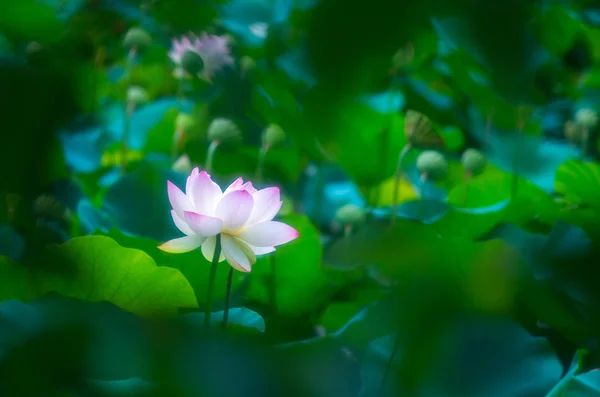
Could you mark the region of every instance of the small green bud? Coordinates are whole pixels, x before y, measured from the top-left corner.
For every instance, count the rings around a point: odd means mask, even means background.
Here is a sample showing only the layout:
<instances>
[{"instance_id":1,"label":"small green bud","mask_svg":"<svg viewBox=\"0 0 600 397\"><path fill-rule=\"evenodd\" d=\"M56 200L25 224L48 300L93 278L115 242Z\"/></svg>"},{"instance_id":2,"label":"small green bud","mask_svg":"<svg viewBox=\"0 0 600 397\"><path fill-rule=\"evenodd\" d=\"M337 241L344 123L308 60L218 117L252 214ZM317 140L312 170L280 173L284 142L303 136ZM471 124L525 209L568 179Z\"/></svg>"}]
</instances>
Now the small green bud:
<instances>
[{"instance_id":1,"label":"small green bud","mask_svg":"<svg viewBox=\"0 0 600 397\"><path fill-rule=\"evenodd\" d=\"M351 204L347 204L338 209L336 213L336 218L341 224L346 225L356 225L364 222L365 218L365 211L361 208L355 205Z\"/></svg>"},{"instance_id":2,"label":"small green bud","mask_svg":"<svg viewBox=\"0 0 600 397\"><path fill-rule=\"evenodd\" d=\"M422 174L426 174L427 177L433 179L440 179L444 178L448 171L448 164L446 160L443 155L438 152L430 150L421 152L417 159L417 168Z\"/></svg>"},{"instance_id":3,"label":"small green bud","mask_svg":"<svg viewBox=\"0 0 600 397\"><path fill-rule=\"evenodd\" d=\"M475 149L470 148L465 150L461 158L461 162L464 168L468 171L473 175L480 173L485 167L487 163L485 156L479 151Z\"/></svg>"},{"instance_id":4,"label":"small green bud","mask_svg":"<svg viewBox=\"0 0 600 397\"><path fill-rule=\"evenodd\" d=\"M192 170L192 166L191 161L188 155L184 154L178 158L172 166L172 170L186 174L189 174Z\"/></svg>"},{"instance_id":5,"label":"small green bud","mask_svg":"<svg viewBox=\"0 0 600 397\"><path fill-rule=\"evenodd\" d=\"M183 54L181 61L181 66L183 70L187 73L191 75L196 75L202 71L204 67L204 62L202 58L199 53L190 50L186 50Z\"/></svg>"},{"instance_id":6,"label":"small green bud","mask_svg":"<svg viewBox=\"0 0 600 397\"><path fill-rule=\"evenodd\" d=\"M241 69L243 73L247 73L248 71L253 69L256 67L256 63L254 59L248 56L244 56L240 59L239 63L240 62Z\"/></svg>"},{"instance_id":7,"label":"small green bud","mask_svg":"<svg viewBox=\"0 0 600 397\"><path fill-rule=\"evenodd\" d=\"M588 129L593 129L597 125L598 121L598 117L597 112L592 109L587 108L583 108L578 110L575 115L575 122L583 128Z\"/></svg>"},{"instance_id":8,"label":"small green bud","mask_svg":"<svg viewBox=\"0 0 600 397\"><path fill-rule=\"evenodd\" d=\"M285 134L283 130L279 125L275 124L271 124L263 131L263 145L268 147L272 147L284 141L285 139Z\"/></svg>"},{"instance_id":9,"label":"small green bud","mask_svg":"<svg viewBox=\"0 0 600 397\"><path fill-rule=\"evenodd\" d=\"M197 122L196 118L191 115L184 113L179 113L177 116L175 123L177 131L178 130L189 131L193 129L197 124Z\"/></svg>"},{"instance_id":10,"label":"small green bud","mask_svg":"<svg viewBox=\"0 0 600 397\"><path fill-rule=\"evenodd\" d=\"M146 31L141 28L137 27L133 27L126 33L124 37L123 42L124 47L128 50L134 49L140 51L147 49L152 43L152 39L150 35Z\"/></svg>"},{"instance_id":11,"label":"small green bud","mask_svg":"<svg viewBox=\"0 0 600 397\"><path fill-rule=\"evenodd\" d=\"M580 124L574 121L570 120L565 123L564 128L564 133L566 138L571 142L575 144L580 144L583 140L583 129Z\"/></svg>"},{"instance_id":12,"label":"small green bud","mask_svg":"<svg viewBox=\"0 0 600 397\"><path fill-rule=\"evenodd\" d=\"M127 93L127 103L131 105L136 107L145 103L148 102L148 95L145 89L141 87L137 86L129 86Z\"/></svg>"},{"instance_id":13,"label":"small green bud","mask_svg":"<svg viewBox=\"0 0 600 397\"><path fill-rule=\"evenodd\" d=\"M210 123L208 130L208 139L211 141L223 141L239 137L241 133L240 132L236 124L232 121L228 119L222 118L216 118Z\"/></svg>"}]
</instances>

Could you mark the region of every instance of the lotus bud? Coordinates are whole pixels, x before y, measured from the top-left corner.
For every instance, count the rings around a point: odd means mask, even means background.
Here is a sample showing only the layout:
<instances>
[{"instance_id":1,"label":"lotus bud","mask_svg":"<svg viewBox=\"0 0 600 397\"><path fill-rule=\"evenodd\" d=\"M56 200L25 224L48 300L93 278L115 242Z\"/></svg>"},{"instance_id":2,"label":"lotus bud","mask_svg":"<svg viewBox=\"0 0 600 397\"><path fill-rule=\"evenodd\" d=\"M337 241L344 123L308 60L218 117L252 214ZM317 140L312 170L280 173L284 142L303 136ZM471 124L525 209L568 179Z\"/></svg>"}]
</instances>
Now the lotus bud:
<instances>
[{"instance_id":1,"label":"lotus bud","mask_svg":"<svg viewBox=\"0 0 600 397\"><path fill-rule=\"evenodd\" d=\"M176 127L176 130L189 131L193 129L193 128L197 126L197 122L196 118L191 115L184 113L179 113L176 119L175 123Z\"/></svg>"},{"instance_id":2,"label":"lotus bud","mask_svg":"<svg viewBox=\"0 0 600 397\"><path fill-rule=\"evenodd\" d=\"M123 45L127 50L136 52L137 51L142 51L148 48L152 43L152 38L146 31L141 28L137 27L132 27L125 35L123 41Z\"/></svg>"},{"instance_id":3,"label":"lotus bud","mask_svg":"<svg viewBox=\"0 0 600 397\"><path fill-rule=\"evenodd\" d=\"M480 173L485 167L487 163L485 156L479 151L475 149L470 148L465 150L461 158L461 162L464 168L472 175Z\"/></svg>"},{"instance_id":4,"label":"lotus bud","mask_svg":"<svg viewBox=\"0 0 600 397\"><path fill-rule=\"evenodd\" d=\"M141 87L137 86L130 86L127 91L127 101L128 105L133 107L137 107L147 102L148 102L148 95L145 89Z\"/></svg>"},{"instance_id":5,"label":"lotus bud","mask_svg":"<svg viewBox=\"0 0 600 397\"><path fill-rule=\"evenodd\" d=\"M435 179L443 179L448 171L448 164L446 160L443 155L435 151L428 150L424 151L418 156L416 165L421 174L428 178Z\"/></svg>"},{"instance_id":6,"label":"lotus bud","mask_svg":"<svg viewBox=\"0 0 600 397\"><path fill-rule=\"evenodd\" d=\"M578 110L575 115L575 120L578 125L585 129L591 130L597 125L598 121L598 117L597 112L592 109L587 108L583 108Z\"/></svg>"},{"instance_id":7,"label":"lotus bud","mask_svg":"<svg viewBox=\"0 0 600 397\"><path fill-rule=\"evenodd\" d=\"M338 209L335 216L338 221L343 225L357 225L362 223L365 219L365 211L361 208L355 205L351 204L347 204Z\"/></svg>"},{"instance_id":8,"label":"lotus bud","mask_svg":"<svg viewBox=\"0 0 600 397\"><path fill-rule=\"evenodd\" d=\"M241 133L240 132L236 124L232 121L228 119L222 118L216 118L210 123L208 130L208 139L211 141L215 141L220 142L231 139L239 137Z\"/></svg>"},{"instance_id":9,"label":"lotus bud","mask_svg":"<svg viewBox=\"0 0 600 397\"><path fill-rule=\"evenodd\" d=\"M240 66L242 75L246 75L249 71L255 68L256 68L256 62L252 58L248 56L245 56L240 59Z\"/></svg>"},{"instance_id":10,"label":"lotus bud","mask_svg":"<svg viewBox=\"0 0 600 397\"><path fill-rule=\"evenodd\" d=\"M204 67L204 61L199 53L195 51L191 50L186 50L183 54L181 60L181 66L184 71L190 75L196 75L202 71Z\"/></svg>"},{"instance_id":11,"label":"lotus bud","mask_svg":"<svg viewBox=\"0 0 600 397\"><path fill-rule=\"evenodd\" d=\"M263 131L263 146L268 147L272 147L284 141L285 139L285 134L283 130L279 125L275 124L271 124Z\"/></svg>"},{"instance_id":12,"label":"lotus bud","mask_svg":"<svg viewBox=\"0 0 600 397\"><path fill-rule=\"evenodd\" d=\"M35 216L41 219L60 222L61 223L70 223L72 216L71 212L55 198L49 195L41 195L34 201L33 208Z\"/></svg>"},{"instance_id":13,"label":"lotus bud","mask_svg":"<svg viewBox=\"0 0 600 397\"><path fill-rule=\"evenodd\" d=\"M576 144L582 143L584 136L583 131L584 129L575 121L570 120L565 123L564 128L564 133L569 142Z\"/></svg>"},{"instance_id":14,"label":"lotus bud","mask_svg":"<svg viewBox=\"0 0 600 397\"><path fill-rule=\"evenodd\" d=\"M192 166L191 161L188 155L184 154L178 158L172 166L172 170L183 173L187 174L191 173L192 169Z\"/></svg>"}]
</instances>

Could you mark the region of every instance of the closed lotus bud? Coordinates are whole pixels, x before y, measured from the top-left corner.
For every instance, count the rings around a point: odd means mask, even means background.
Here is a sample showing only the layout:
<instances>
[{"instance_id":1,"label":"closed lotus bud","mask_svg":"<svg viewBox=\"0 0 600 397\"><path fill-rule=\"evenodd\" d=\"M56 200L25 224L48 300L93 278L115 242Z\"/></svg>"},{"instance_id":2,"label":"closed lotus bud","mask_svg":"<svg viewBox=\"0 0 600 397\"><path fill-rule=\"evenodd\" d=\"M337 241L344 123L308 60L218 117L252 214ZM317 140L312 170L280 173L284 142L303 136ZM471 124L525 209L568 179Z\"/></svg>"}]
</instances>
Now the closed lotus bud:
<instances>
[{"instance_id":1,"label":"closed lotus bud","mask_svg":"<svg viewBox=\"0 0 600 397\"><path fill-rule=\"evenodd\" d=\"M236 138L240 136L240 132L236 124L232 121L228 119L222 118L216 118L210 123L208 130L208 139L211 141L224 141L229 139Z\"/></svg>"},{"instance_id":2,"label":"closed lotus bud","mask_svg":"<svg viewBox=\"0 0 600 397\"><path fill-rule=\"evenodd\" d=\"M243 75L247 74L248 72L256 67L256 63L253 58L252 58L248 56L245 56L240 59L240 64L241 70Z\"/></svg>"},{"instance_id":3,"label":"closed lotus bud","mask_svg":"<svg viewBox=\"0 0 600 397\"><path fill-rule=\"evenodd\" d=\"M191 115L184 113L179 113L176 119L175 124L177 130L189 131L193 129L197 124L197 122L196 118Z\"/></svg>"},{"instance_id":4,"label":"closed lotus bud","mask_svg":"<svg viewBox=\"0 0 600 397\"><path fill-rule=\"evenodd\" d=\"M583 108L585 109L580 109L576 112L575 116L575 120L577 124L586 129L592 129L596 126L598 122L598 118L597 114L594 110L587 108Z\"/></svg>"},{"instance_id":5,"label":"closed lotus bud","mask_svg":"<svg viewBox=\"0 0 600 397\"><path fill-rule=\"evenodd\" d=\"M188 155L184 154L178 158L172 166L172 170L186 174L190 174L192 170L192 166L191 161Z\"/></svg>"},{"instance_id":6,"label":"closed lotus bud","mask_svg":"<svg viewBox=\"0 0 600 397\"><path fill-rule=\"evenodd\" d=\"M566 138L571 142L577 144L582 143L583 139L583 129L577 122L570 120L565 123L564 128L564 133Z\"/></svg>"},{"instance_id":7,"label":"closed lotus bud","mask_svg":"<svg viewBox=\"0 0 600 397\"><path fill-rule=\"evenodd\" d=\"M338 221L343 225L356 225L364 222L365 218L365 211L361 208L355 205L351 204L347 204L338 209L335 216Z\"/></svg>"},{"instance_id":8,"label":"closed lotus bud","mask_svg":"<svg viewBox=\"0 0 600 397\"><path fill-rule=\"evenodd\" d=\"M41 219L60 222L61 223L69 223L71 220L72 214L66 207L53 197L49 195L40 195L34 202L33 208L35 216Z\"/></svg>"},{"instance_id":9,"label":"closed lotus bud","mask_svg":"<svg viewBox=\"0 0 600 397\"><path fill-rule=\"evenodd\" d=\"M448 164L444 156L438 152L429 150L430 151L424 151L418 156L416 165L418 170L424 175L428 178L435 179L440 179L444 178L448 171Z\"/></svg>"},{"instance_id":10,"label":"closed lotus bud","mask_svg":"<svg viewBox=\"0 0 600 397\"><path fill-rule=\"evenodd\" d=\"M271 124L263 131L263 145L267 147L272 147L284 141L285 139L285 134L283 130L279 125L275 124Z\"/></svg>"},{"instance_id":11,"label":"closed lotus bud","mask_svg":"<svg viewBox=\"0 0 600 397\"><path fill-rule=\"evenodd\" d=\"M127 103L132 106L136 107L145 103L148 102L148 95L145 89L141 87L137 86L130 86L127 91Z\"/></svg>"},{"instance_id":12,"label":"closed lotus bud","mask_svg":"<svg viewBox=\"0 0 600 397\"><path fill-rule=\"evenodd\" d=\"M485 156L479 151L475 149L469 149L465 150L461 158L461 162L464 168L469 172L474 175L480 173L485 167L487 163Z\"/></svg>"},{"instance_id":13,"label":"closed lotus bud","mask_svg":"<svg viewBox=\"0 0 600 397\"><path fill-rule=\"evenodd\" d=\"M129 30L125 35L123 41L123 45L127 50L131 50L140 51L148 48L152 43L152 39L150 35L143 29L138 27L134 27Z\"/></svg>"},{"instance_id":14,"label":"closed lotus bud","mask_svg":"<svg viewBox=\"0 0 600 397\"><path fill-rule=\"evenodd\" d=\"M202 71L204 67L204 61L199 53L195 51L191 50L186 50L183 54L181 58L181 66L183 70L187 73L191 75L196 75Z\"/></svg>"}]
</instances>

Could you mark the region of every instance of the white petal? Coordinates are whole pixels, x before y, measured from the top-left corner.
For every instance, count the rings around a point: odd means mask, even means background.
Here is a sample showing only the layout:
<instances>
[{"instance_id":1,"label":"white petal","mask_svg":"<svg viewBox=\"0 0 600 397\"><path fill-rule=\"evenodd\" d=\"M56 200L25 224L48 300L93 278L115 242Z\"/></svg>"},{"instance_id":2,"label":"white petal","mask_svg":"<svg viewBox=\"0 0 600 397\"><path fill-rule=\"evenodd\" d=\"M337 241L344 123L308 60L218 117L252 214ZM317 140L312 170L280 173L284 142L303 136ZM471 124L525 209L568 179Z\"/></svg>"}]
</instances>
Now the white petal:
<instances>
[{"instance_id":1,"label":"white petal","mask_svg":"<svg viewBox=\"0 0 600 397\"><path fill-rule=\"evenodd\" d=\"M228 263L237 270L244 272L251 272L251 265L256 262L256 258L248 246L243 242L226 235L222 235L222 242L223 252Z\"/></svg>"},{"instance_id":2,"label":"white petal","mask_svg":"<svg viewBox=\"0 0 600 397\"><path fill-rule=\"evenodd\" d=\"M171 210L171 213L174 223L179 230L183 233L189 236L195 234L192 229L188 226L186 222L179 217L175 211L176 210Z\"/></svg>"},{"instance_id":3,"label":"white petal","mask_svg":"<svg viewBox=\"0 0 600 397\"><path fill-rule=\"evenodd\" d=\"M214 236L219 233L220 233L223 227L223 222L221 219L188 211L184 211L184 219L185 221L195 234L206 237Z\"/></svg>"},{"instance_id":4,"label":"white petal","mask_svg":"<svg viewBox=\"0 0 600 397\"><path fill-rule=\"evenodd\" d=\"M290 226L281 222L271 221L260 223L251 226L239 233L237 236L249 244L258 247L270 247L284 244L298 237L298 232Z\"/></svg>"},{"instance_id":5,"label":"white petal","mask_svg":"<svg viewBox=\"0 0 600 397\"><path fill-rule=\"evenodd\" d=\"M225 194L226 194L239 189L239 187L243 185L243 179L240 177L237 179L227 187L224 193Z\"/></svg>"},{"instance_id":6,"label":"white petal","mask_svg":"<svg viewBox=\"0 0 600 397\"><path fill-rule=\"evenodd\" d=\"M254 253L256 255L262 255L270 253L276 251L275 247L258 247L247 244Z\"/></svg>"},{"instance_id":7,"label":"white petal","mask_svg":"<svg viewBox=\"0 0 600 397\"><path fill-rule=\"evenodd\" d=\"M231 230L236 230L243 226L247 221L252 211L254 201L251 194L244 190L236 190L227 194L221 199L217 205L215 212L215 216L223 220L224 228Z\"/></svg>"},{"instance_id":8,"label":"white petal","mask_svg":"<svg viewBox=\"0 0 600 397\"><path fill-rule=\"evenodd\" d=\"M280 190L276 187L272 187L260 190L253 194L254 204L253 210L247 223L252 224L269 221L273 219L281 207L282 203L280 199Z\"/></svg>"},{"instance_id":9,"label":"white petal","mask_svg":"<svg viewBox=\"0 0 600 397\"><path fill-rule=\"evenodd\" d=\"M186 193L191 199L196 209L196 212L203 215L213 215L217 204L222 196L221 188L214 182L206 171L203 171L189 176L186 188Z\"/></svg>"},{"instance_id":10,"label":"white petal","mask_svg":"<svg viewBox=\"0 0 600 397\"><path fill-rule=\"evenodd\" d=\"M186 195L175 185L172 182L168 181L168 197L171 205L173 209L181 219L184 219L184 211L194 211L193 205Z\"/></svg>"},{"instance_id":11,"label":"white petal","mask_svg":"<svg viewBox=\"0 0 600 397\"><path fill-rule=\"evenodd\" d=\"M196 235L192 235L170 240L159 246L158 248L166 252L173 253L184 253L189 252L201 246L205 239L205 237L198 236Z\"/></svg>"},{"instance_id":12,"label":"white petal","mask_svg":"<svg viewBox=\"0 0 600 397\"><path fill-rule=\"evenodd\" d=\"M212 236L207 238L206 239L202 245L201 249L204 256L209 262L212 262L214 256L214 252L216 247L216 236ZM223 253L223 250L221 249L220 257L219 258L219 262L225 261L225 257Z\"/></svg>"}]
</instances>

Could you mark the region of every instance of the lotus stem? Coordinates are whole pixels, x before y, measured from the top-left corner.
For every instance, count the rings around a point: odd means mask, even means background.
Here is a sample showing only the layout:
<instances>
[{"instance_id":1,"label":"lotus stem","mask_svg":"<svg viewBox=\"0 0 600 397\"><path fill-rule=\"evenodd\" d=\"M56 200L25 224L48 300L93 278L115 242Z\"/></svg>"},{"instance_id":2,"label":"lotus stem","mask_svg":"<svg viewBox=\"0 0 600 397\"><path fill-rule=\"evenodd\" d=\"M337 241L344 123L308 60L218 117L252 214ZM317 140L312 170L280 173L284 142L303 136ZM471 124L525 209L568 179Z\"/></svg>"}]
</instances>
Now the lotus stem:
<instances>
[{"instance_id":1,"label":"lotus stem","mask_svg":"<svg viewBox=\"0 0 600 397\"><path fill-rule=\"evenodd\" d=\"M387 362L384 371L379 388L378 392L376 396L380 397L384 395L385 388L391 369L394 360L400 345L400 335L399 332L396 336L390 357Z\"/></svg>"},{"instance_id":2,"label":"lotus stem","mask_svg":"<svg viewBox=\"0 0 600 397\"><path fill-rule=\"evenodd\" d=\"M216 238L215 250L214 252L209 275L209 281L206 302L206 306L204 320L204 325L207 330L210 326L212 307L212 300L216 276L219 260L221 253L221 235L217 233Z\"/></svg>"},{"instance_id":3,"label":"lotus stem","mask_svg":"<svg viewBox=\"0 0 600 397\"><path fill-rule=\"evenodd\" d=\"M398 203L399 199L398 197L400 190L400 183L402 175L402 167L403 161L405 157L411 148L411 144L407 143L400 152L395 173L394 187L393 191L392 212L391 222L394 226L396 219L397 215Z\"/></svg>"},{"instance_id":4,"label":"lotus stem","mask_svg":"<svg viewBox=\"0 0 600 397\"><path fill-rule=\"evenodd\" d=\"M207 172L210 173L212 170L213 161L214 155L220 143L218 140L213 140L210 144L208 148L206 160L206 165L205 167Z\"/></svg>"},{"instance_id":5,"label":"lotus stem","mask_svg":"<svg viewBox=\"0 0 600 397\"><path fill-rule=\"evenodd\" d=\"M423 207L425 196L426 184L425 184L428 177L427 173L422 173L420 179L419 192L420 190L420 196L418 211L418 217L420 221L422 220L423 216Z\"/></svg>"},{"instance_id":6,"label":"lotus stem","mask_svg":"<svg viewBox=\"0 0 600 397\"><path fill-rule=\"evenodd\" d=\"M121 159L121 175L125 172L127 165L128 146L127 142L129 137L130 125L130 118L134 110L134 104L127 104L125 110L122 142Z\"/></svg>"},{"instance_id":7,"label":"lotus stem","mask_svg":"<svg viewBox=\"0 0 600 397\"><path fill-rule=\"evenodd\" d=\"M233 278L234 272L234 268L230 266L228 277L226 291L226 296L224 312L223 320L222 325L222 331L224 335L227 328L229 316L230 303Z\"/></svg>"},{"instance_id":8,"label":"lotus stem","mask_svg":"<svg viewBox=\"0 0 600 397\"><path fill-rule=\"evenodd\" d=\"M467 203L470 186L471 181L472 177L472 173L470 171L466 171L465 176L465 182L466 180L465 187L465 191L463 201L463 207L466 207L466 203Z\"/></svg>"},{"instance_id":9,"label":"lotus stem","mask_svg":"<svg viewBox=\"0 0 600 397\"><path fill-rule=\"evenodd\" d=\"M269 146L267 145L263 145L265 146L262 146L259 152L258 162L256 172L256 179L259 184L262 181L264 169L264 165L266 154L269 150Z\"/></svg>"}]
</instances>

